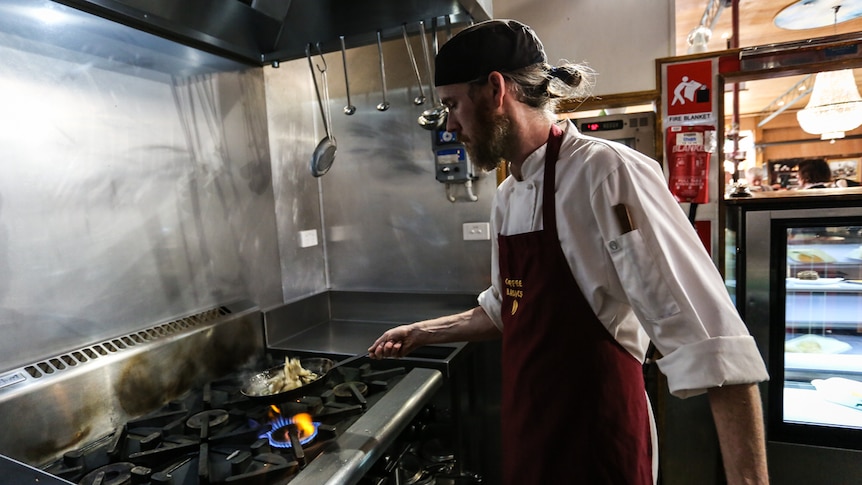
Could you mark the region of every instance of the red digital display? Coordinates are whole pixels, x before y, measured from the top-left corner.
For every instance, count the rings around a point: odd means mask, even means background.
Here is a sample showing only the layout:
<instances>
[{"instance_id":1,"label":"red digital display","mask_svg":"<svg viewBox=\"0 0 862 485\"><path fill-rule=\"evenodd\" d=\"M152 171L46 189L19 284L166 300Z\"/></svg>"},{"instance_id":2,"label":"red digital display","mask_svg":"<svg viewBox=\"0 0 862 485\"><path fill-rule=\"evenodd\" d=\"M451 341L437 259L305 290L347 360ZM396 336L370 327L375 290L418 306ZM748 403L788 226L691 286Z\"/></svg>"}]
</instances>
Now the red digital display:
<instances>
[{"instance_id":1,"label":"red digital display","mask_svg":"<svg viewBox=\"0 0 862 485\"><path fill-rule=\"evenodd\" d=\"M613 130L622 129L624 126L624 120L611 120L607 121L595 122L581 123L581 132L593 132Z\"/></svg>"}]
</instances>

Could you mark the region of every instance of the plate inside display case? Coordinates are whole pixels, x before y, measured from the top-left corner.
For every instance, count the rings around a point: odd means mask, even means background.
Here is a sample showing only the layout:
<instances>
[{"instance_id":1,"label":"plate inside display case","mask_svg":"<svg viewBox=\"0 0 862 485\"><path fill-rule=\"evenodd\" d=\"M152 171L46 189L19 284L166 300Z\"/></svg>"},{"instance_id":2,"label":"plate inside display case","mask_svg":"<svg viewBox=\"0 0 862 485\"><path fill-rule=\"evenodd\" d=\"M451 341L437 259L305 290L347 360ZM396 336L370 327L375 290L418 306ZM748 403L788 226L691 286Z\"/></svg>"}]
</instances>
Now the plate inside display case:
<instances>
[{"instance_id":1,"label":"plate inside display case","mask_svg":"<svg viewBox=\"0 0 862 485\"><path fill-rule=\"evenodd\" d=\"M834 338L808 334L793 338L785 342L785 352L802 353L811 353L836 354L848 351L853 347L850 344Z\"/></svg>"},{"instance_id":2,"label":"plate inside display case","mask_svg":"<svg viewBox=\"0 0 862 485\"><path fill-rule=\"evenodd\" d=\"M820 249L788 249L788 257L792 260L799 263L811 263L815 264L826 263L831 263L837 261L834 257Z\"/></svg>"},{"instance_id":3,"label":"plate inside display case","mask_svg":"<svg viewBox=\"0 0 862 485\"><path fill-rule=\"evenodd\" d=\"M835 377L825 379L815 379L811 383L826 400L862 411L862 382L850 379Z\"/></svg>"},{"instance_id":4,"label":"plate inside display case","mask_svg":"<svg viewBox=\"0 0 862 485\"><path fill-rule=\"evenodd\" d=\"M796 285L831 285L839 283L845 280L839 277L837 278L829 278L807 279L803 279L791 277L787 277L787 282Z\"/></svg>"}]
</instances>

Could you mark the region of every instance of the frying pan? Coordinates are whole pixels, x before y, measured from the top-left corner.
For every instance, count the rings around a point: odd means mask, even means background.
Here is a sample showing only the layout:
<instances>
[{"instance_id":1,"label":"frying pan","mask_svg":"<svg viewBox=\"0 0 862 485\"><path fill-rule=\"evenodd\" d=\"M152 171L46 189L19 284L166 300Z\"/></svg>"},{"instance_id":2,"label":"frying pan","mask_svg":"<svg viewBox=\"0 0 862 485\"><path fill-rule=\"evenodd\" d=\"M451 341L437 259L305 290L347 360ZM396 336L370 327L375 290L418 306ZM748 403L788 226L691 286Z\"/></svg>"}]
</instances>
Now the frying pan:
<instances>
[{"instance_id":1,"label":"frying pan","mask_svg":"<svg viewBox=\"0 0 862 485\"><path fill-rule=\"evenodd\" d=\"M337 362L327 358L313 357L300 359L300 366L318 375L317 379L301 386L287 391L270 394L266 392L266 384L268 380L274 377L284 370L284 363L257 373L244 380L241 390L242 394L252 399L270 401L283 401L296 399L305 395L317 393L325 387L330 372L336 368L366 357L368 353L361 353Z\"/></svg>"}]
</instances>

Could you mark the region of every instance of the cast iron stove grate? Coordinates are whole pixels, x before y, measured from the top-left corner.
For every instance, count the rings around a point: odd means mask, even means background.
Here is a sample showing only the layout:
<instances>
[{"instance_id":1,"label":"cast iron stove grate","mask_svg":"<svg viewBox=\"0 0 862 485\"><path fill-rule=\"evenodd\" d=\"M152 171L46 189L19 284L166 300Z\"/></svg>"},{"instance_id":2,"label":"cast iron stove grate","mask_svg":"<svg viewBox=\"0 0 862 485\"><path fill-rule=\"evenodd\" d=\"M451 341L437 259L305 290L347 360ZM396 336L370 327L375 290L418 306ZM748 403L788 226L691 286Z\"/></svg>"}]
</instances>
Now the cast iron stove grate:
<instances>
[{"instance_id":1,"label":"cast iron stove grate","mask_svg":"<svg viewBox=\"0 0 862 485\"><path fill-rule=\"evenodd\" d=\"M271 403L247 398L240 391L242 381L239 375L211 382L143 417L131 420L104 436L64 455L61 459L42 468L46 472L81 485L135 485L258 484L276 485L287 483L318 456L404 375L404 368L375 371L367 363L360 368L340 367L327 376L328 381L322 392L291 401ZM293 416L309 415L314 430L305 433L293 420Z\"/></svg>"}]
</instances>

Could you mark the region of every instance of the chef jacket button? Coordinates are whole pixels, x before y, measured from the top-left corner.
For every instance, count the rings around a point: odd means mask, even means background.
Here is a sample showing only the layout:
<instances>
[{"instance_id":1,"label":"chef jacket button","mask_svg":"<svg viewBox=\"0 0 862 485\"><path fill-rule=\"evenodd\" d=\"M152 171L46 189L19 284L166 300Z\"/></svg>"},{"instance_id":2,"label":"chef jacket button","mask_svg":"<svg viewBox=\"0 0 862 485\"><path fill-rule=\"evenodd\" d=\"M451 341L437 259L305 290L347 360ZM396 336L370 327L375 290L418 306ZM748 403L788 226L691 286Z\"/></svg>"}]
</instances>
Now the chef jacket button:
<instances>
[{"instance_id":1,"label":"chef jacket button","mask_svg":"<svg viewBox=\"0 0 862 485\"><path fill-rule=\"evenodd\" d=\"M618 245L617 241L610 241L609 243L609 247L611 251L618 251L620 248L619 243Z\"/></svg>"},{"instance_id":2,"label":"chef jacket button","mask_svg":"<svg viewBox=\"0 0 862 485\"><path fill-rule=\"evenodd\" d=\"M528 190L532 190L534 188L532 184L528 184L527 187Z\"/></svg>"}]
</instances>

